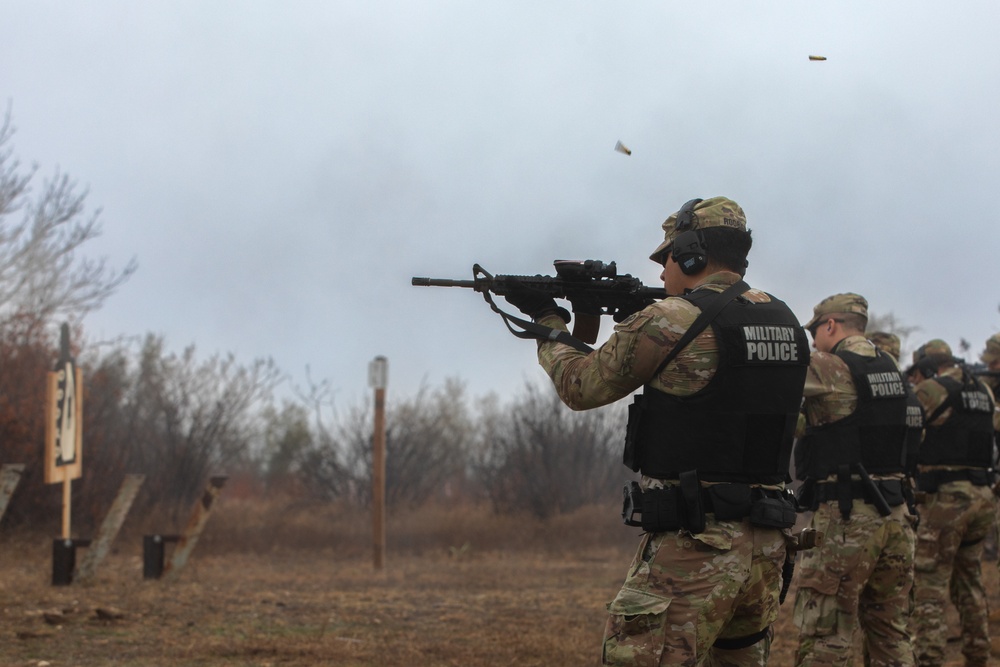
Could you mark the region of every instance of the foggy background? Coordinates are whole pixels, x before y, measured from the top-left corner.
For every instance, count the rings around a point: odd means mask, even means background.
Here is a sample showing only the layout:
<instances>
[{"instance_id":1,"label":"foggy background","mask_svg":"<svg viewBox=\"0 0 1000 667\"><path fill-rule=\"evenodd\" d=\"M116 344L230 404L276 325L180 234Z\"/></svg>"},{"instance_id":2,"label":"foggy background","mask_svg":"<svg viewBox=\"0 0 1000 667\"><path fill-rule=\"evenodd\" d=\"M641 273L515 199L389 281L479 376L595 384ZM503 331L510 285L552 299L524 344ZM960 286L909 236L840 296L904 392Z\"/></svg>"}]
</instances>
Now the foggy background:
<instances>
[{"instance_id":1,"label":"foggy background","mask_svg":"<svg viewBox=\"0 0 1000 667\"><path fill-rule=\"evenodd\" d=\"M875 314L893 313L900 324L921 327L904 345L904 353L931 338L971 342L970 361L1000 324L994 273L997 259L998 75L1000 60L996 3L814 2L444 2L199 2L139 3L111 0L87 6L69 2L6 3L0 29L0 102L13 113L15 154L48 178L59 169L89 189L89 209L102 209L103 236L84 249L122 267L135 256L140 269L108 303L83 322L90 341L155 331L178 349L194 342L200 353L232 352L242 359L270 357L295 379L328 379L341 401L366 393L367 364L376 354L389 357L389 396L459 376L474 394L509 394L545 376L535 363L534 344L512 338L478 294L467 290L410 287L412 275L468 279L475 261L494 273L551 273L553 259L603 259L655 286L660 269L646 258L662 238L660 222L689 198L727 195L743 205L755 237L747 281L786 300L804 322L820 299L843 290L864 294ZM612 150L619 139L633 151L631 157Z\"/></svg>"}]
</instances>

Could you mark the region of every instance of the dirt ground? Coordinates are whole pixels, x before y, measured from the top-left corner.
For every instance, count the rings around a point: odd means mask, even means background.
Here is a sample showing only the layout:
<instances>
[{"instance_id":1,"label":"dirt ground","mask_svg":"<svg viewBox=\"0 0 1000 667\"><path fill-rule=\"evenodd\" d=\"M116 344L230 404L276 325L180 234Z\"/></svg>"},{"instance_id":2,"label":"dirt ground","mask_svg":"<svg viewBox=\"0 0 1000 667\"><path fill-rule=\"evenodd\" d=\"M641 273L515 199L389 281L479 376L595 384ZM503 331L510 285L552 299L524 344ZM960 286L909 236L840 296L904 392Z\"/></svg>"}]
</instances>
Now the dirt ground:
<instances>
[{"instance_id":1,"label":"dirt ground","mask_svg":"<svg viewBox=\"0 0 1000 667\"><path fill-rule=\"evenodd\" d=\"M432 548L400 554L388 553L383 571L374 570L370 554L345 555L330 549L287 550L255 555L207 549L196 553L177 581L143 580L140 552L111 555L92 585L51 586L51 556L44 543L13 549L0 544L0 666L68 667L189 665L193 666L244 665L251 666L328 665L397 667L419 665L506 665L571 666L597 664L606 606L621 584L634 541L614 547L593 545L560 554L548 549L526 547L480 550L472 546ZM777 626L771 665L791 665L796 637L790 618L791 595ZM998 608L1000 585L994 564L984 565L993 607ZM958 661L958 642L949 643L949 652Z\"/></svg>"}]
</instances>

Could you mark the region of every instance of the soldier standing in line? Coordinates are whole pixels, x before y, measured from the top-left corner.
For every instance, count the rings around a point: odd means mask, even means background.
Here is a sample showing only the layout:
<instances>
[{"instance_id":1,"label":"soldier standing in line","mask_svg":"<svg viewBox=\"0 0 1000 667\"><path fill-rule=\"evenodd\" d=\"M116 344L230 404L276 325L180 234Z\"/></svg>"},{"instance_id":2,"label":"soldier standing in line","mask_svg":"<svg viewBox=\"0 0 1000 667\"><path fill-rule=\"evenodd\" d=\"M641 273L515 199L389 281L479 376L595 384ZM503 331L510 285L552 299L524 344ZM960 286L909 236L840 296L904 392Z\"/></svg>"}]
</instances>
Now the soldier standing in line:
<instances>
[{"instance_id":1,"label":"soldier standing in line","mask_svg":"<svg viewBox=\"0 0 1000 667\"><path fill-rule=\"evenodd\" d=\"M863 631L866 664L897 667L914 665L912 646L906 626L912 578L914 536L904 498L904 456L907 432L907 386L896 362L864 337L868 314L868 302L860 295L847 293L830 296L815 307L814 316L807 324L817 352L813 352L803 394L807 430L795 448L796 477L805 480L799 491L800 507L814 512L810 526L826 534L821 547L803 553L799 562L799 584L793 618L800 631L796 665L846 665L851 655L856 627Z\"/></svg>"},{"instance_id":2,"label":"soldier standing in line","mask_svg":"<svg viewBox=\"0 0 1000 667\"><path fill-rule=\"evenodd\" d=\"M540 341L537 355L563 401L574 410L590 409L611 403L644 388L630 409L625 461L642 479L627 486L623 516L630 525L642 526L644 533L621 590L610 604L601 660L603 665L701 665L758 666L766 664L778 602L788 531L796 519L792 501L783 491L809 352L808 338L786 304L742 281L752 240L741 207L725 197L691 200L663 223L664 239L649 258L663 266L661 276L668 296L619 323L606 343L589 354L557 341ZM556 330L565 330L570 315L551 299L528 290L505 298L533 319Z\"/></svg>"},{"instance_id":3,"label":"soldier standing in line","mask_svg":"<svg viewBox=\"0 0 1000 667\"><path fill-rule=\"evenodd\" d=\"M985 372L975 372L976 377L989 387L995 398L1000 387L1000 333L993 335L987 339L984 350L980 356L980 360L986 367ZM994 504L998 507L997 520L984 542L984 560L991 561L997 561L1000 568L998 557L1000 553L1000 531L1000 498L996 497L1000 489L1000 478L998 454L995 449L992 484L994 489ZM995 434L995 442L1000 443L999 434Z\"/></svg>"},{"instance_id":4,"label":"soldier standing in line","mask_svg":"<svg viewBox=\"0 0 1000 667\"><path fill-rule=\"evenodd\" d=\"M912 488L915 484L916 463L919 446L923 439L924 419L923 408L910 387L907 386L907 425L908 429L906 450L905 469L911 485L907 490L907 502L914 521L917 520ZM877 347L891 356L898 365L901 346L899 337L893 333L881 332L870 332L865 335Z\"/></svg>"},{"instance_id":5,"label":"soldier standing in line","mask_svg":"<svg viewBox=\"0 0 1000 667\"><path fill-rule=\"evenodd\" d=\"M878 331L876 332L868 332L866 335L869 340L880 349L889 354L898 364L901 344L899 337L892 333Z\"/></svg>"},{"instance_id":6,"label":"soldier standing in line","mask_svg":"<svg viewBox=\"0 0 1000 667\"><path fill-rule=\"evenodd\" d=\"M987 368L987 372L981 375L979 378L989 385L995 396L1000 386L1000 333L993 335L987 339L984 351L981 353L980 358Z\"/></svg>"},{"instance_id":7,"label":"soldier standing in line","mask_svg":"<svg viewBox=\"0 0 1000 667\"><path fill-rule=\"evenodd\" d=\"M945 606L948 596L959 611L962 634L962 650L968 667L986 667L990 653L986 596L981 577L982 543L996 520L994 500L990 486L994 449L994 430L999 424L992 393L952 356L951 348L943 340L935 339L920 347L913 355L914 364L908 371L915 385L915 391L926 412L926 433L918 458L918 489L925 494L918 533L914 586L915 606L911 621L918 664L922 667L942 666L946 639Z\"/></svg>"}]
</instances>

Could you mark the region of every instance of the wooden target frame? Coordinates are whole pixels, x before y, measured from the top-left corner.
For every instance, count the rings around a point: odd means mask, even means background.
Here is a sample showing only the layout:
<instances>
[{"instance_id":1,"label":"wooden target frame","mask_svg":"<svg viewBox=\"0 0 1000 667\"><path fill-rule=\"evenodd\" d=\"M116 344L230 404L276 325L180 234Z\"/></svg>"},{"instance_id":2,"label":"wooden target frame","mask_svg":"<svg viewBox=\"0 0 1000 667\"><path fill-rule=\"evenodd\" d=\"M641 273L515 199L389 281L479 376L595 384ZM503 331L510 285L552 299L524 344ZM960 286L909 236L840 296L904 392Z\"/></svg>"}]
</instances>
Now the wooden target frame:
<instances>
[{"instance_id":1,"label":"wooden target frame","mask_svg":"<svg viewBox=\"0 0 1000 667\"><path fill-rule=\"evenodd\" d=\"M45 483L52 484L80 478L82 474L82 462L83 388L82 371L71 361L66 361L61 371L55 371L47 373L47 382L45 424ZM67 436L72 438L71 450L67 450L65 440ZM72 451L72 459L66 460L62 455L68 451ZM66 378L72 378L72 384L66 382ZM67 416L72 423L66 425Z\"/></svg>"}]
</instances>

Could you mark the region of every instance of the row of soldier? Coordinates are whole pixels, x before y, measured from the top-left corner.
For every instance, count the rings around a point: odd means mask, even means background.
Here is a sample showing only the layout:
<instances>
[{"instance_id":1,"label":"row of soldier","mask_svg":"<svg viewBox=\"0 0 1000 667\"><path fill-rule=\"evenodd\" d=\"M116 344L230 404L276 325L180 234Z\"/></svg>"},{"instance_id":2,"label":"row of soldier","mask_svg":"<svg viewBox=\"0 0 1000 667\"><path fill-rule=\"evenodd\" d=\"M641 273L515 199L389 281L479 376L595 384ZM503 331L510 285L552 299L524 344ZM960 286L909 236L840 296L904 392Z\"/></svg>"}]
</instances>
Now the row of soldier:
<instances>
[{"instance_id":1,"label":"row of soldier","mask_svg":"<svg viewBox=\"0 0 1000 667\"><path fill-rule=\"evenodd\" d=\"M606 342L592 351L562 342L572 315L549 296L524 287L504 297L539 325L537 357L565 404L576 410L592 409L633 395L623 460L641 479L626 485L623 512L626 523L643 528L640 542L621 589L610 604L602 651L604 665L719 665L745 667L767 664L776 619L792 565L799 567L793 614L799 633L796 665L849 665L859 627L862 633L866 664L897 667L942 665L945 639L944 607L949 596L960 610L965 664L980 667L990 659L986 607L980 574L983 540L996 521L991 483L996 415L991 390L957 361L943 340L922 345L904 374L883 339L879 347L866 337L868 303L859 295L844 292L821 301L804 327L783 301L744 282L752 240L743 209L728 197L690 200L662 223L664 237L649 258L661 265L666 298L644 306L619 322ZM826 537L820 545L809 550L791 534L800 512ZM786 487L796 433L794 468L801 484L794 500ZM993 338L982 359L992 366L1000 361L1000 339Z\"/></svg>"},{"instance_id":2,"label":"row of soldier","mask_svg":"<svg viewBox=\"0 0 1000 667\"><path fill-rule=\"evenodd\" d=\"M805 481L799 491L800 504L812 511L811 527L826 534L822 547L801 553L794 617L800 632L798 664L837 665L850 653L857 627L862 631L866 664L939 666L944 663L947 638L946 609L949 599L958 609L965 665L986 666L990 657L988 614L981 570L985 538L995 529L997 516L992 484L995 459L994 433L1000 426L992 391L1000 364L1000 334L989 338L981 358L988 370L978 376L954 355L946 342L937 338L919 346L905 372L907 383L894 392L898 372L899 338L882 332L866 333L868 303L860 294L834 295L817 305L807 325L815 344L804 390L805 429L796 448L795 475ZM837 447L856 441L860 449L832 454L828 441ZM858 420L860 440L841 437ZM906 438L899 439L900 414L905 414Z\"/></svg>"}]
</instances>

